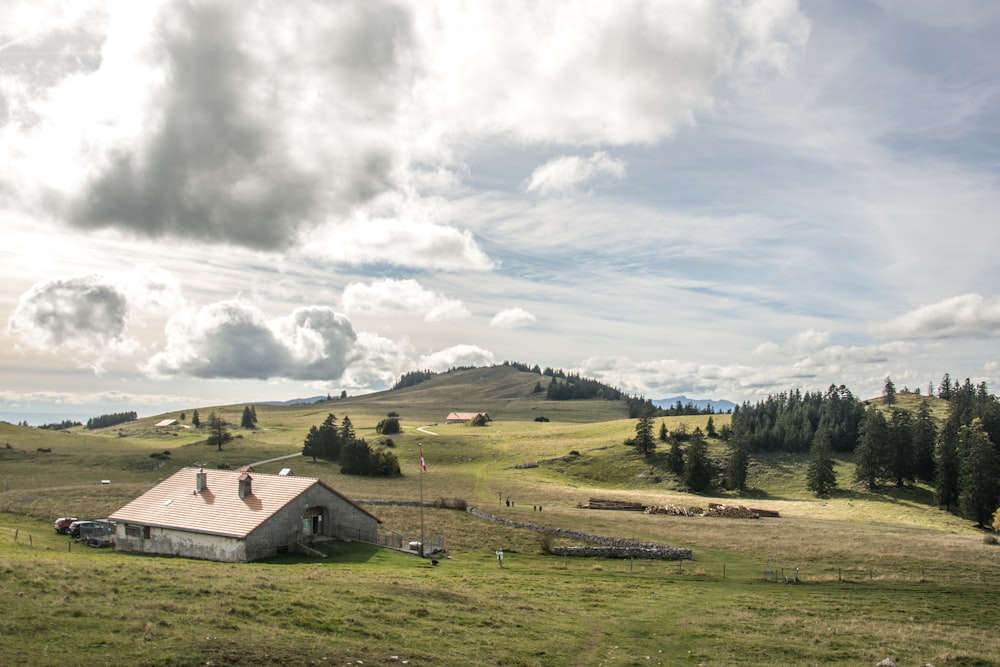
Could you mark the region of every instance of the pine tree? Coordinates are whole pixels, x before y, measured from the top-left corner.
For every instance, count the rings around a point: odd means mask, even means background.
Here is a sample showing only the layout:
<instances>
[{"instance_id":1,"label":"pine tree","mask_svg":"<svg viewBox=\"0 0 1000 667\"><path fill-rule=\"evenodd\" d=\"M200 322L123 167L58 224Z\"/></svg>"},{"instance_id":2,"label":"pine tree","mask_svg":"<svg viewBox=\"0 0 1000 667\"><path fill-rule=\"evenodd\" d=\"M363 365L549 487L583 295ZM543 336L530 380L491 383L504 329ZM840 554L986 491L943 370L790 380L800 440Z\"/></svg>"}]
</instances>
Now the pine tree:
<instances>
[{"instance_id":1,"label":"pine tree","mask_svg":"<svg viewBox=\"0 0 1000 667\"><path fill-rule=\"evenodd\" d=\"M855 453L855 481L863 483L868 489L875 489L882 474L884 457L885 459L884 445L887 439L888 428L883 414L876 407L872 406L866 410L860 429L861 433Z\"/></svg>"},{"instance_id":2,"label":"pine tree","mask_svg":"<svg viewBox=\"0 0 1000 667\"><path fill-rule=\"evenodd\" d=\"M196 428L201 426L201 422L198 410L196 409L193 411L191 423Z\"/></svg>"},{"instance_id":3,"label":"pine tree","mask_svg":"<svg viewBox=\"0 0 1000 667\"><path fill-rule=\"evenodd\" d=\"M646 457L651 457L655 450L656 444L653 435L653 419L649 410L645 410L638 420L635 427L635 436L631 443L639 453Z\"/></svg>"},{"instance_id":4,"label":"pine tree","mask_svg":"<svg viewBox=\"0 0 1000 667\"><path fill-rule=\"evenodd\" d=\"M883 397L885 405L893 405L896 401L896 390L891 378L887 376L885 380L883 391Z\"/></svg>"},{"instance_id":5,"label":"pine tree","mask_svg":"<svg viewBox=\"0 0 1000 667\"><path fill-rule=\"evenodd\" d=\"M339 459L341 455L343 442L343 437L339 431L335 415L330 412L319 428L320 456L326 460L335 461ZM349 425L349 420L345 416L345 420ZM353 435L353 428L351 432Z\"/></svg>"},{"instance_id":6,"label":"pine tree","mask_svg":"<svg viewBox=\"0 0 1000 667\"><path fill-rule=\"evenodd\" d=\"M342 450L355 441L356 437L352 422L349 417L345 415L340 428L340 442Z\"/></svg>"},{"instance_id":7,"label":"pine tree","mask_svg":"<svg viewBox=\"0 0 1000 667\"><path fill-rule=\"evenodd\" d=\"M659 441L663 442L667 442L668 438L668 431L665 422L661 421L658 437Z\"/></svg>"},{"instance_id":8,"label":"pine tree","mask_svg":"<svg viewBox=\"0 0 1000 667\"><path fill-rule=\"evenodd\" d=\"M304 441L302 453L303 456L311 456L314 463L323 453L322 444L319 430L314 424L310 429Z\"/></svg>"},{"instance_id":9,"label":"pine tree","mask_svg":"<svg viewBox=\"0 0 1000 667\"><path fill-rule=\"evenodd\" d=\"M717 432L714 423L713 417L709 416L707 421L706 428L705 432L708 437L717 437Z\"/></svg>"},{"instance_id":10,"label":"pine tree","mask_svg":"<svg viewBox=\"0 0 1000 667\"><path fill-rule=\"evenodd\" d=\"M744 438L739 438L729 442L729 451L726 463L726 469L727 483L730 489L736 490L741 492L746 490L750 457L749 445Z\"/></svg>"},{"instance_id":11,"label":"pine tree","mask_svg":"<svg viewBox=\"0 0 1000 667\"><path fill-rule=\"evenodd\" d=\"M712 476L712 467L707 455L707 446L704 439L700 437L692 437L685 456L684 473L684 482L692 491L699 492L708 489L711 484Z\"/></svg>"},{"instance_id":12,"label":"pine tree","mask_svg":"<svg viewBox=\"0 0 1000 667\"><path fill-rule=\"evenodd\" d=\"M935 459L935 497L938 504L949 510L958 501L959 493L960 460L958 452L958 420L953 416L946 421L938 437Z\"/></svg>"},{"instance_id":13,"label":"pine tree","mask_svg":"<svg viewBox=\"0 0 1000 667\"><path fill-rule=\"evenodd\" d=\"M253 429L256 423L252 412L249 406L245 406L242 413L241 420L241 428L248 429Z\"/></svg>"},{"instance_id":14,"label":"pine tree","mask_svg":"<svg viewBox=\"0 0 1000 667\"><path fill-rule=\"evenodd\" d=\"M914 471L917 478L926 482L933 482L935 469L934 452L937 430L927 400L922 400L918 408L912 431L912 440L915 466Z\"/></svg>"},{"instance_id":15,"label":"pine tree","mask_svg":"<svg viewBox=\"0 0 1000 667\"><path fill-rule=\"evenodd\" d=\"M807 488L817 496L827 495L837 484L832 453L831 439L828 431L821 427L816 431L810 451L810 459L807 471Z\"/></svg>"},{"instance_id":16,"label":"pine tree","mask_svg":"<svg viewBox=\"0 0 1000 667\"><path fill-rule=\"evenodd\" d=\"M888 425L889 435L889 445L887 455L887 475L894 480L897 487L903 487L906 481L914 481L915 460L912 437L912 418L909 412L905 410L893 409Z\"/></svg>"},{"instance_id":17,"label":"pine tree","mask_svg":"<svg viewBox=\"0 0 1000 667\"><path fill-rule=\"evenodd\" d=\"M676 439L671 441L667 457L667 466L670 471L679 476L682 476L684 471L684 454L679 443Z\"/></svg>"},{"instance_id":18,"label":"pine tree","mask_svg":"<svg viewBox=\"0 0 1000 667\"><path fill-rule=\"evenodd\" d=\"M216 446L220 452L224 444L232 440L233 436L228 432L226 422L214 412L211 412L207 423L210 435L207 442L210 446Z\"/></svg>"},{"instance_id":19,"label":"pine tree","mask_svg":"<svg viewBox=\"0 0 1000 667\"><path fill-rule=\"evenodd\" d=\"M970 425L961 427L959 434L959 449L963 454L960 464L960 478L959 507L963 516L975 522L977 527L981 528L989 522L1000 498L1000 462L995 448L982 428L982 423L977 417Z\"/></svg>"}]
</instances>

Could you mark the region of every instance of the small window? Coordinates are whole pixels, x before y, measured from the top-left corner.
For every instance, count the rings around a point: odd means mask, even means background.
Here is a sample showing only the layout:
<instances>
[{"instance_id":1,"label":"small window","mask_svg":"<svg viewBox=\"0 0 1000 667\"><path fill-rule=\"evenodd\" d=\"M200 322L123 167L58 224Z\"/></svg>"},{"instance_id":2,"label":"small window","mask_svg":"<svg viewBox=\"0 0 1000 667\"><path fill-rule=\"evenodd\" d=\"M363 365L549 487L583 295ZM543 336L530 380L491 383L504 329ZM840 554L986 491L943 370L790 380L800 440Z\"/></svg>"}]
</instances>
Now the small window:
<instances>
[{"instance_id":1,"label":"small window","mask_svg":"<svg viewBox=\"0 0 1000 667\"><path fill-rule=\"evenodd\" d=\"M126 537L133 538L143 538L143 527L138 525L133 525L129 524L125 526L125 533Z\"/></svg>"}]
</instances>

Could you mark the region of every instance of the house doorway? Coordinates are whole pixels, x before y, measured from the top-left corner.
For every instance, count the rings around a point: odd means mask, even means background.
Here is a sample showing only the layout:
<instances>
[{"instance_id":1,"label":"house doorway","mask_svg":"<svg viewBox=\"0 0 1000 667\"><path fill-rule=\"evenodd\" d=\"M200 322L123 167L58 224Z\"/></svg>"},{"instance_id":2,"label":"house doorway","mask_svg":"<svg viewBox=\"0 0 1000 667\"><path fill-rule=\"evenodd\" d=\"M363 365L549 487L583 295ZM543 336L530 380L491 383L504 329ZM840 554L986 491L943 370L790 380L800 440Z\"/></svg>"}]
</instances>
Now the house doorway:
<instances>
[{"instance_id":1,"label":"house doorway","mask_svg":"<svg viewBox=\"0 0 1000 667\"><path fill-rule=\"evenodd\" d=\"M327 523L328 525L328 513L326 509L322 507L311 507L303 515L303 530L307 535L316 536L324 536L328 534Z\"/></svg>"}]
</instances>

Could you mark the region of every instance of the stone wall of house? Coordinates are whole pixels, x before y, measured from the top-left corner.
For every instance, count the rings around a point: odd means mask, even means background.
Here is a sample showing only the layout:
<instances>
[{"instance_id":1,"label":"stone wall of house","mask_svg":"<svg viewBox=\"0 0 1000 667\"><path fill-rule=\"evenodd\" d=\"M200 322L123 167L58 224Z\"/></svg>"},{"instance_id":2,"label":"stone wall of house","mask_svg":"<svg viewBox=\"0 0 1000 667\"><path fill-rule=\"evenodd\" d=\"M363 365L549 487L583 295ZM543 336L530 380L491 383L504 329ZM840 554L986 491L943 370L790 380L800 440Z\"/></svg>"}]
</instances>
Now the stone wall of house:
<instances>
[{"instance_id":1,"label":"stone wall of house","mask_svg":"<svg viewBox=\"0 0 1000 667\"><path fill-rule=\"evenodd\" d=\"M278 512L268 521L247 536L247 560L255 560L272 556L278 553L279 548L291 548L297 541L306 540L312 535L310 522L306 515L312 508L323 507L323 535L340 538L377 543L378 525L375 519L350 502L319 484L315 484Z\"/></svg>"},{"instance_id":2,"label":"stone wall of house","mask_svg":"<svg viewBox=\"0 0 1000 667\"><path fill-rule=\"evenodd\" d=\"M196 533L165 528L148 527L148 537L134 537L126 534L127 524L119 523L117 527L115 546L116 550L228 562L241 562L247 560L245 545L242 540L232 537Z\"/></svg>"}]
</instances>

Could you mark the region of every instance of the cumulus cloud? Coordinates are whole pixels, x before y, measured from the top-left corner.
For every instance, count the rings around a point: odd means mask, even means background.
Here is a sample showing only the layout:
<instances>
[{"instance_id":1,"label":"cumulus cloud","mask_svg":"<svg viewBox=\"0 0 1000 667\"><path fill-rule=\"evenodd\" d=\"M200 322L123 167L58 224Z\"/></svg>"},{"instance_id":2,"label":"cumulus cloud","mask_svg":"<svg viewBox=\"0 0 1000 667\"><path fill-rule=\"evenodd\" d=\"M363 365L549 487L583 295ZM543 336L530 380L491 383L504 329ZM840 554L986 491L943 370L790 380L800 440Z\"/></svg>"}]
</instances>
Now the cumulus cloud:
<instances>
[{"instance_id":1,"label":"cumulus cloud","mask_svg":"<svg viewBox=\"0 0 1000 667\"><path fill-rule=\"evenodd\" d=\"M375 389L386 389L392 386L404 372L412 370L417 366L406 346L390 339L369 332L358 332L355 348L356 354L355 360L345 372L338 385L352 389L370 390Z\"/></svg>"},{"instance_id":2,"label":"cumulus cloud","mask_svg":"<svg viewBox=\"0 0 1000 667\"><path fill-rule=\"evenodd\" d=\"M384 317L420 316L427 321L437 321L467 318L470 314L461 301L448 298L438 293L426 289L417 281L410 279L399 280L391 279L383 279L368 283L351 283L345 289L343 295L344 308L348 313Z\"/></svg>"},{"instance_id":3,"label":"cumulus cloud","mask_svg":"<svg viewBox=\"0 0 1000 667\"><path fill-rule=\"evenodd\" d=\"M143 366L145 372L156 377L184 376L206 378L283 378L301 380L333 380L339 378L354 357L355 333L348 318L326 307L312 306L297 308L289 316L268 320L257 307L237 300L230 300L211 304L198 309L188 309L171 317L166 326L166 347Z\"/></svg>"},{"instance_id":4,"label":"cumulus cloud","mask_svg":"<svg viewBox=\"0 0 1000 667\"><path fill-rule=\"evenodd\" d=\"M881 335L888 338L914 339L927 338L935 339L973 337L991 337L1000 334L1000 297L986 299L978 294L964 294L917 308L893 319L877 330Z\"/></svg>"},{"instance_id":5,"label":"cumulus cloud","mask_svg":"<svg viewBox=\"0 0 1000 667\"><path fill-rule=\"evenodd\" d=\"M492 352L475 345L461 344L421 356L417 367L438 372L443 372L455 367L476 366L488 365L494 363L494 356Z\"/></svg>"},{"instance_id":6,"label":"cumulus cloud","mask_svg":"<svg viewBox=\"0 0 1000 667\"><path fill-rule=\"evenodd\" d=\"M529 312L519 307L516 307L503 310L495 314L491 321L491 327L512 329L530 325L536 322L537 318Z\"/></svg>"},{"instance_id":7,"label":"cumulus cloud","mask_svg":"<svg viewBox=\"0 0 1000 667\"><path fill-rule=\"evenodd\" d=\"M467 3L375 0L363 3L316 2L241 5L225 2L116 3L38 23L31 44L49 51L91 50L77 65L51 69L42 77L31 67L0 78L4 117L12 120L0 139L0 167L11 198L25 198L81 228L117 227L147 238L173 237L272 249L285 249L318 223L347 219L386 196L421 187L422 174L449 172L471 145L494 140L545 145L618 145L659 141L712 105L718 90L750 72L779 70L808 34L808 25L794 2L645 3L580 0L565 3L507 2ZM490 266L466 232L433 229L432 248L452 247L446 254L404 252L370 241L352 255L355 262L415 262L415 266L455 266L444 257L460 257L465 266ZM576 164L547 166L532 187L541 192L567 187L600 173L617 173L621 165L599 153ZM405 234L409 221L381 224L406 239L427 238L427 226ZM15 2L10 16L22 16L34 0ZM8 44L23 39L0 30Z\"/></svg>"},{"instance_id":8,"label":"cumulus cloud","mask_svg":"<svg viewBox=\"0 0 1000 667\"><path fill-rule=\"evenodd\" d=\"M38 283L20 297L17 307L9 319L7 332L18 337L20 344L30 348L46 351L64 349L86 353L103 359L107 354L132 350L136 344L125 336L129 311L126 294L107 278L96 274L49 280Z\"/></svg>"},{"instance_id":9,"label":"cumulus cloud","mask_svg":"<svg viewBox=\"0 0 1000 667\"><path fill-rule=\"evenodd\" d=\"M645 143L656 141L693 122L695 115L712 106L718 87L736 75L744 76L784 67L790 55L808 35L808 25L794 2L669 3L577 1L546 4L524 0L498 3L420 3L413 22L428 76L419 80L417 104L437 121L436 134L509 135L523 142L572 145Z\"/></svg>"},{"instance_id":10,"label":"cumulus cloud","mask_svg":"<svg viewBox=\"0 0 1000 667\"><path fill-rule=\"evenodd\" d=\"M613 158L603 151L598 151L589 157L571 156L563 156L555 158L536 168L532 173L525 186L527 191L542 194L551 194L572 192L578 185L601 175L609 175L621 180L626 175L626 166L624 162Z\"/></svg>"}]
</instances>

